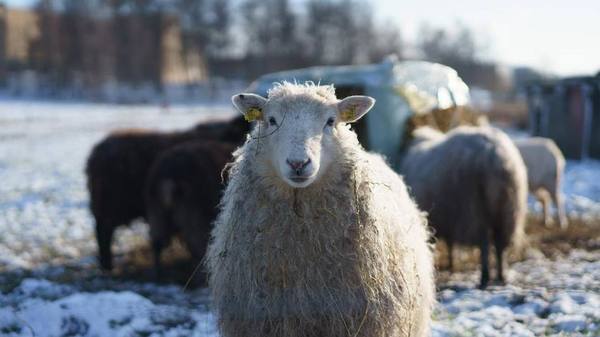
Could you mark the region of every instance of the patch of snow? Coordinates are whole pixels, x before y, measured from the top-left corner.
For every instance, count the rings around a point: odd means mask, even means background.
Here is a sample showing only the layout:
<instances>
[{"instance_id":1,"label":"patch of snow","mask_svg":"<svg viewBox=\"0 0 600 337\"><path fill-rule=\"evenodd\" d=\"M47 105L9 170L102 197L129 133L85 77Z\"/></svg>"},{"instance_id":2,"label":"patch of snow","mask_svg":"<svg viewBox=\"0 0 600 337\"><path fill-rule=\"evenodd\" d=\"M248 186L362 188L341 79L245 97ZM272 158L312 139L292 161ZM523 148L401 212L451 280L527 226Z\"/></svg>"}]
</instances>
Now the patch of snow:
<instances>
[{"instance_id":1,"label":"patch of snow","mask_svg":"<svg viewBox=\"0 0 600 337\"><path fill-rule=\"evenodd\" d=\"M62 336L148 336L157 333L161 336L217 336L216 327L213 316L206 310L206 306L191 307L180 302L169 304L157 304L136 292L128 291L101 291L93 293L77 291L71 287L55 283L42 279L26 279L10 293L0 295L0 330L2 336L31 336L33 331L39 337ZM174 299L186 297L177 287L154 287L170 294Z\"/></svg>"},{"instance_id":2,"label":"patch of snow","mask_svg":"<svg viewBox=\"0 0 600 337\"><path fill-rule=\"evenodd\" d=\"M552 313L570 314L576 312L578 305L567 293L562 293L557 295L555 299L552 300L552 304L550 305L549 310Z\"/></svg>"},{"instance_id":3,"label":"patch of snow","mask_svg":"<svg viewBox=\"0 0 600 337\"><path fill-rule=\"evenodd\" d=\"M533 298L525 303L515 306L513 310L515 314L519 315L528 316L539 316L548 308L548 303L542 299L537 298Z\"/></svg>"},{"instance_id":4,"label":"patch of snow","mask_svg":"<svg viewBox=\"0 0 600 337\"><path fill-rule=\"evenodd\" d=\"M525 336L558 335L562 333L581 333L581 336L600 336L600 328L597 324L600 320L600 252L586 252L575 249L569 256L553 261L527 260L511 265L514 275L511 285L500 287L492 287L484 291L475 289L476 281L450 283L451 288L440 291L438 296L439 304L435 314L436 320L433 327L433 336Z\"/></svg>"},{"instance_id":5,"label":"patch of snow","mask_svg":"<svg viewBox=\"0 0 600 337\"><path fill-rule=\"evenodd\" d=\"M571 333L579 331L582 331L586 329L588 324L587 324L585 316L581 315L564 315L566 316L561 316L554 321L554 329L560 332L564 332Z\"/></svg>"},{"instance_id":6,"label":"patch of snow","mask_svg":"<svg viewBox=\"0 0 600 337\"><path fill-rule=\"evenodd\" d=\"M600 161L594 160L586 160L580 161L568 160L566 165L562 189L565 196L565 203L568 213L572 216L580 216L593 219L600 217Z\"/></svg>"}]
</instances>

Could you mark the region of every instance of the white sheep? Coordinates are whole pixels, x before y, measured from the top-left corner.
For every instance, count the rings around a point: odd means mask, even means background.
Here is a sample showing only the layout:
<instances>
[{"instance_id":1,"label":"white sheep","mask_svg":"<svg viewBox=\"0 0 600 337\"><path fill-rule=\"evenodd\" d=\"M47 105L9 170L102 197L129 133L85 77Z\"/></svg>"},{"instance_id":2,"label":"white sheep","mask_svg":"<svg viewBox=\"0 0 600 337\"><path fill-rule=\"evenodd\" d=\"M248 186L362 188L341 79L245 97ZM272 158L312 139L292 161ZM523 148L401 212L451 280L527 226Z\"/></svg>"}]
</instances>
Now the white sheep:
<instances>
[{"instance_id":1,"label":"white sheep","mask_svg":"<svg viewBox=\"0 0 600 337\"><path fill-rule=\"evenodd\" d=\"M333 86L300 85L284 82L268 91L268 99L252 94L240 94L233 97L233 104L250 120L257 120L258 124L245 145L236 152L229 183L222 199L221 212L216 221L206 259L214 308L222 336L268 337L325 336L428 336L431 312L435 299L432 256L425 219L409 196L401 179L380 156L365 152L347 124L358 120L373 106L374 99L364 96L352 96L337 101Z\"/></svg>"},{"instance_id":2,"label":"white sheep","mask_svg":"<svg viewBox=\"0 0 600 337\"><path fill-rule=\"evenodd\" d=\"M527 208L527 180L526 169L518 151L507 135L500 131L489 127L465 127L457 128L445 134L427 127L416 129L401 167L405 180L421 209L427 212L430 225L434 228L435 235L444 239L448 246L449 267L452 271L452 250L454 244L479 246L481 253L481 288L485 288L490 280L488 258L491 240L496 249L497 279L502 284L505 280L503 272L503 251L512 242L519 244L524 236L524 225Z\"/></svg>"},{"instance_id":3,"label":"white sheep","mask_svg":"<svg viewBox=\"0 0 600 337\"><path fill-rule=\"evenodd\" d=\"M555 143L550 139L538 137L515 140L515 143L521 154L527 168L528 176L529 191L542 203L544 216L544 224L549 225L551 221L550 207L552 201L557 209L557 214L560 226L564 229L568 228L568 224L561 193L561 181L564 173L565 161L563 154Z\"/></svg>"}]
</instances>

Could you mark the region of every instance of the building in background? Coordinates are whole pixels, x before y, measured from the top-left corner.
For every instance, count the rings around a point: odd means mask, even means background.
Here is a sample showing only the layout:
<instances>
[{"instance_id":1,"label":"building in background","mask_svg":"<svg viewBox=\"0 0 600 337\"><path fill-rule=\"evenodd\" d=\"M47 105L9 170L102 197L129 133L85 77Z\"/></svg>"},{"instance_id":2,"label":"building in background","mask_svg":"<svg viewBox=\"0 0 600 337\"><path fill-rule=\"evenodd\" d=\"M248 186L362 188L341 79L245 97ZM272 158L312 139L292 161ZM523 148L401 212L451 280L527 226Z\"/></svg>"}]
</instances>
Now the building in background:
<instances>
[{"instance_id":1,"label":"building in background","mask_svg":"<svg viewBox=\"0 0 600 337\"><path fill-rule=\"evenodd\" d=\"M27 68L30 58L30 44L40 36L35 13L29 10L9 8L0 3L0 78L3 83L6 79L8 74L11 72L19 71Z\"/></svg>"},{"instance_id":2,"label":"building in background","mask_svg":"<svg viewBox=\"0 0 600 337\"><path fill-rule=\"evenodd\" d=\"M16 95L54 95L56 91L65 90L94 99L103 99L107 96L122 96L133 101L138 101L169 91L201 82L208 77L201 51L196 48L184 48L180 21L178 16L168 12L138 13L117 13L113 15L104 15L83 12L79 13L32 9L16 9L0 5L0 78L7 79L2 84Z\"/></svg>"},{"instance_id":3,"label":"building in background","mask_svg":"<svg viewBox=\"0 0 600 337\"><path fill-rule=\"evenodd\" d=\"M568 158L576 159L595 158L600 158L600 73L595 76L577 77L566 78L554 81L547 81L532 83L527 88L527 95L530 131L533 136L540 136L553 139Z\"/></svg>"},{"instance_id":4,"label":"building in background","mask_svg":"<svg viewBox=\"0 0 600 337\"><path fill-rule=\"evenodd\" d=\"M6 17L5 19L6 12L6 8L4 4L0 2L0 86L6 85L4 84L6 73L6 68L5 70L6 62L6 52L5 48L6 40L5 42L6 34Z\"/></svg>"},{"instance_id":5,"label":"building in background","mask_svg":"<svg viewBox=\"0 0 600 337\"><path fill-rule=\"evenodd\" d=\"M25 9L8 8L4 5L0 5L0 43L2 43L1 54L6 64L12 64L25 67L30 57L30 51L29 47L32 41L38 38L40 34L37 22L37 18L35 12Z\"/></svg>"}]
</instances>

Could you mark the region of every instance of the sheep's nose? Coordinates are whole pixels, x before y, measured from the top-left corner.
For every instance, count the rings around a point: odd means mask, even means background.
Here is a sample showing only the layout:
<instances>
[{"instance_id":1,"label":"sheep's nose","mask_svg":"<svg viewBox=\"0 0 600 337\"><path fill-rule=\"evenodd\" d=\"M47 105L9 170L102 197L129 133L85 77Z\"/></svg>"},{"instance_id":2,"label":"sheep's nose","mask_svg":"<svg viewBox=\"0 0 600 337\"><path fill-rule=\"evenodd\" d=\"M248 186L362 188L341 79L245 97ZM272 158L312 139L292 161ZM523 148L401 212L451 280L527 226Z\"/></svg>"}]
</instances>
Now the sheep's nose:
<instances>
[{"instance_id":1,"label":"sheep's nose","mask_svg":"<svg viewBox=\"0 0 600 337\"><path fill-rule=\"evenodd\" d=\"M297 175L301 175L303 170L308 166L311 162L310 158L309 158L305 160L293 160L287 159L286 161L287 163Z\"/></svg>"}]
</instances>

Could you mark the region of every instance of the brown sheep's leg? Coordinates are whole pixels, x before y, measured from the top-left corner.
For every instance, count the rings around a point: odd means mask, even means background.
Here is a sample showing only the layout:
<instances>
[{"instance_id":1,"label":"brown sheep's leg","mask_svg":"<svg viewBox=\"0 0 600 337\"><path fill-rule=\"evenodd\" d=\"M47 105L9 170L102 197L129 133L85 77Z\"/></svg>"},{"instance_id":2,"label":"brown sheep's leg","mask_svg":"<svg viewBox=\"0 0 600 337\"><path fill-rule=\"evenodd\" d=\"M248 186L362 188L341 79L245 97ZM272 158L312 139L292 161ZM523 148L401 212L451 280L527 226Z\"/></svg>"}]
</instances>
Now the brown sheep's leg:
<instances>
[{"instance_id":1,"label":"brown sheep's leg","mask_svg":"<svg viewBox=\"0 0 600 337\"><path fill-rule=\"evenodd\" d=\"M453 261L453 242L452 240L448 240L446 241L448 253L448 268L451 273L454 272Z\"/></svg>"},{"instance_id":2,"label":"brown sheep's leg","mask_svg":"<svg viewBox=\"0 0 600 337\"><path fill-rule=\"evenodd\" d=\"M170 242L172 234L168 214L158 207L147 209L147 216L150 229L150 236L152 248L154 268L154 276L157 281L159 280L162 273L161 255L162 251Z\"/></svg>"},{"instance_id":3,"label":"brown sheep's leg","mask_svg":"<svg viewBox=\"0 0 600 337\"><path fill-rule=\"evenodd\" d=\"M164 247L164 245L163 241L159 239L155 240L153 238L152 242L153 260L154 265L154 269L153 271L155 280L159 280L161 275L162 275L161 256L162 251Z\"/></svg>"},{"instance_id":4,"label":"brown sheep's leg","mask_svg":"<svg viewBox=\"0 0 600 337\"><path fill-rule=\"evenodd\" d=\"M97 220L96 227L96 237L99 253L99 260L101 268L105 271L111 271L113 266L112 265L112 253L111 249L112 239L114 231L114 227L116 227L105 221Z\"/></svg>"},{"instance_id":5,"label":"brown sheep's leg","mask_svg":"<svg viewBox=\"0 0 600 337\"><path fill-rule=\"evenodd\" d=\"M498 239L496 239L495 245L496 251L495 249L496 255L497 273L496 278L497 282L502 285L505 284L504 271L504 263L503 256L504 250L505 248L503 243Z\"/></svg>"},{"instance_id":6,"label":"brown sheep's leg","mask_svg":"<svg viewBox=\"0 0 600 337\"><path fill-rule=\"evenodd\" d=\"M183 238L186 246L191 255L192 259L193 270L189 277L189 282L197 286L206 285L207 276L202 266L202 261L205 255L210 237L211 227L211 223L214 217L206 215L202 212L193 208L193 206L186 206L185 212L181 212L178 218L183 224L181 228Z\"/></svg>"},{"instance_id":7,"label":"brown sheep's leg","mask_svg":"<svg viewBox=\"0 0 600 337\"><path fill-rule=\"evenodd\" d=\"M487 286L489 281L489 238L487 230L482 230L483 233L481 237L480 251L481 267L481 279L479 288L484 290Z\"/></svg>"}]
</instances>

